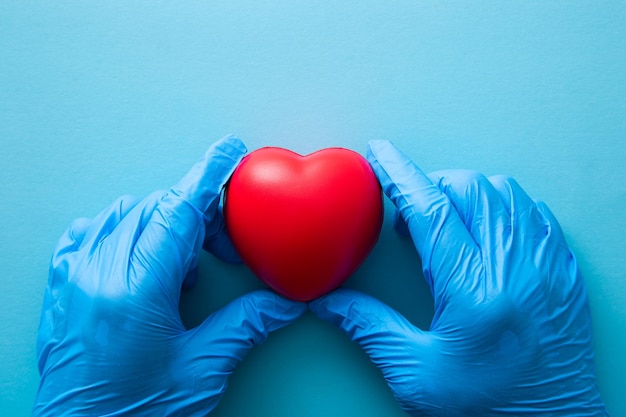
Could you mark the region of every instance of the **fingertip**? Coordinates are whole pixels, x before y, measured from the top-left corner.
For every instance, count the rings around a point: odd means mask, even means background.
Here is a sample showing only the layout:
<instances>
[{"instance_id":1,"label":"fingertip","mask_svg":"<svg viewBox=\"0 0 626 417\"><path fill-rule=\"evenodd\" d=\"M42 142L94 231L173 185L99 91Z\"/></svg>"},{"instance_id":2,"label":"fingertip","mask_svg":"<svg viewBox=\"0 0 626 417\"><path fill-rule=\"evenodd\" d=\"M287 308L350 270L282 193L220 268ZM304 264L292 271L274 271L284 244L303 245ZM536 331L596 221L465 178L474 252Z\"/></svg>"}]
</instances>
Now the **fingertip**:
<instances>
[{"instance_id":1,"label":"fingertip","mask_svg":"<svg viewBox=\"0 0 626 417\"><path fill-rule=\"evenodd\" d=\"M210 329L221 328L223 334L213 336L227 344L235 351L240 353L236 356L241 356L248 349L257 344L263 343L271 332L278 330L299 318L306 310L306 304L301 302L293 301L285 298L270 290L263 289L251 292L237 298L207 319L206 326Z\"/></svg>"},{"instance_id":2,"label":"fingertip","mask_svg":"<svg viewBox=\"0 0 626 417\"><path fill-rule=\"evenodd\" d=\"M394 144L388 140L372 140L368 142L368 147L366 155L366 158L380 178L379 172L383 168L392 160L397 160L398 155L400 152Z\"/></svg>"},{"instance_id":3,"label":"fingertip","mask_svg":"<svg viewBox=\"0 0 626 417\"><path fill-rule=\"evenodd\" d=\"M62 240L66 242L71 241L73 246L66 247L66 249L75 250L86 245L98 242L102 237L107 235L113 231L144 199L130 195L125 195L118 198L106 208L99 213L92 219L80 218L71 224L66 234Z\"/></svg>"},{"instance_id":4,"label":"fingertip","mask_svg":"<svg viewBox=\"0 0 626 417\"><path fill-rule=\"evenodd\" d=\"M252 340L256 343L263 343L269 334L289 324L300 317L308 309L305 303L291 300L281 296L273 291L268 289L262 289L253 291L242 296L232 302L223 309L223 320L234 320L237 322L244 339Z\"/></svg>"},{"instance_id":5,"label":"fingertip","mask_svg":"<svg viewBox=\"0 0 626 417\"><path fill-rule=\"evenodd\" d=\"M249 297L253 300L253 304L257 305L260 311L266 312L270 318L274 318L288 322L292 321L298 318L307 311L307 304L303 302L288 299L271 290L264 289L262 290L256 290L249 294Z\"/></svg>"},{"instance_id":6,"label":"fingertip","mask_svg":"<svg viewBox=\"0 0 626 417\"><path fill-rule=\"evenodd\" d=\"M349 288L339 288L337 289L309 302L310 305L317 305L322 303L337 302L342 302L346 300L351 299L355 297L368 297L366 294Z\"/></svg>"},{"instance_id":7,"label":"fingertip","mask_svg":"<svg viewBox=\"0 0 626 417\"><path fill-rule=\"evenodd\" d=\"M368 141L368 146L369 150L374 154L378 153L377 152L394 150L398 150L398 149L393 142L387 139L376 139Z\"/></svg>"},{"instance_id":8,"label":"fingertip","mask_svg":"<svg viewBox=\"0 0 626 417\"><path fill-rule=\"evenodd\" d=\"M415 189L431 185L425 174L421 170L408 156L401 151L391 142L387 140L377 140L369 142L367 158L379 181L385 194L398 206L400 202L398 198L409 193Z\"/></svg>"},{"instance_id":9,"label":"fingertip","mask_svg":"<svg viewBox=\"0 0 626 417\"><path fill-rule=\"evenodd\" d=\"M247 151L246 147L240 139L233 135L229 135L212 144L203 156L171 190L176 195L188 201L203 213L216 201L219 201L222 189Z\"/></svg>"},{"instance_id":10,"label":"fingertip","mask_svg":"<svg viewBox=\"0 0 626 417\"><path fill-rule=\"evenodd\" d=\"M391 140L381 139L383 140L372 140L368 142L368 155L372 160L376 160L383 163L391 161L391 162L395 162L399 159L409 159Z\"/></svg>"},{"instance_id":11,"label":"fingertip","mask_svg":"<svg viewBox=\"0 0 626 417\"><path fill-rule=\"evenodd\" d=\"M363 332L367 333L374 323L379 321L378 319L381 308L386 310L388 308L380 301L373 297L355 290L345 288L341 288L308 303L309 309L321 319L336 325L346 332L352 340L358 340L363 334Z\"/></svg>"},{"instance_id":12,"label":"fingertip","mask_svg":"<svg viewBox=\"0 0 626 417\"><path fill-rule=\"evenodd\" d=\"M84 238L91 223L91 219L85 217L81 217L74 220L70 225L68 229L68 237L74 247L76 247L80 245Z\"/></svg>"},{"instance_id":13,"label":"fingertip","mask_svg":"<svg viewBox=\"0 0 626 417\"><path fill-rule=\"evenodd\" d=\"M376 156L376 152L380 151L382 149L391 145L393 146L391 142L388 140L380 139L376 139L378 140L370 140L368 143L368 151L367 149L368 154L374 157Z\"/></svg>"},{"instance_id":14,"label":"fingertip","mask_svg":"<svg viewBox=\"0 0 626 417\"><path fill-rule=\"evenodd\" d=\"M412 324L396 310L374 297L355 290L342 288L334 291L316 300L309 302L309 309L321 319L335 325L344 332L353 341L359 343L376 363L380 364L391 350L400 349L402 344L406 344L410 340L414 340L424 333Z\"/></svg>"},{"instance_id":15,"label":"fingertip","mask_svg":"<svg viewBox=\"0 0 626 417\"><path fill-rule=\"evenodd\" d=\"M214 146L221 147L230 147L232 148L231 152L236 155L237 154L244 154L247 152L247 148L241 139L237 136L233 134L228 134L216 142Z\"/></svg>"},{"instance_id":16,"label":"fingertip","mask_svg":"<svg viewBox=\"0 0 626 417\"><path fill-rule=\"evenodd\" d=\"M499 195L500 199L510 215L517 217L535 206L535 202L523 189L515 179L507 175L492 175L487 178L490 183Z\"/></svg>"},{"instance_id":17,"label":"fingertip","mask_svg":"<svg viewBox=\"0 0 626 417\"><path fill-rule=\"evenodd\" d=\"M548 227L548 232L557 239L564 243L567 247L567 243L565 235L558 220L552 211L545 202L541 201L537 201L535 204L538 211L540 213Z\"/></svg>"}]
</instances>

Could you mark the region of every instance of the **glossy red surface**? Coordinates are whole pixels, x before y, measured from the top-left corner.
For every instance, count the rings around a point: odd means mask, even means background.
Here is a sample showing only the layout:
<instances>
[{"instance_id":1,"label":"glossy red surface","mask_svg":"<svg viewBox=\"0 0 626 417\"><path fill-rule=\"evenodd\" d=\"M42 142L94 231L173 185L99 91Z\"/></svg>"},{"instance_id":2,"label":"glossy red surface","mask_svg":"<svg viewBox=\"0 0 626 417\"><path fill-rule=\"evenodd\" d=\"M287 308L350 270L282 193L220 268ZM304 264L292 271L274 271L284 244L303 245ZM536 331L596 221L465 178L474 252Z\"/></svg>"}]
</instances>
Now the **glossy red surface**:
<instances>
[{"instance_id":1,"label":"glossy red surface","mask_svg":"<svg viewBox=\"0 0 626 417\"><path fill-rule=\"evenodd\" d=\"M255 275L280 294L296 300L307 301L318 297L340 286L364 261L377 241L383 221L383 204L380 186L368 162L356 152L341 148L327 148L305 156L280 148L269 147L256 150L245 157L232 175L226 189L224 211L227 229L242 259Z\"/></svg>"}]
</instances>

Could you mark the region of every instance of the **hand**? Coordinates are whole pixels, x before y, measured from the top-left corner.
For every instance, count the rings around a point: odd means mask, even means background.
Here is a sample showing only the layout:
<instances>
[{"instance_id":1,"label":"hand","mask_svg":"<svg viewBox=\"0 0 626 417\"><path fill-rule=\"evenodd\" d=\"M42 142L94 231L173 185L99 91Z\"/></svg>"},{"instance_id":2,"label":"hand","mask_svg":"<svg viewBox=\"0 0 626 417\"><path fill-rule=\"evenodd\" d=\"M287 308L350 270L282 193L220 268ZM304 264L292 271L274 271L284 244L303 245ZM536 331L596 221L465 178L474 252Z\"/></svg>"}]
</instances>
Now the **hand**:
<instances>
[{"instance_id":1,"label":"hand","mask_svg":"<svg viewBox=\"0 0 626 417\"><path fill-rule=\"evenodd\" d=\"M368 157L386 194L396 206L422 259L424 276L433 294L435 313L429 331L420 330L391 308L373 298L352 290L339 290L311 303L309 308L324 319L336 324L361 345L381 371L401 407L413 416L488 416L505 415L590 416L607 415L598 391L593 363L592 328L585 285L575 259L568 247L558 223L546 205L532 200L514 180L503 176L489 177L467 171L444 171L427 176L388 141L371 142Z\"/></svg>"},{"instance_id":2,"label":"hand","mask_svg":"<svg viewBox=\"0 0 626 417\"><path fill-rule=\"evenodd\" d=\"M33 415L206 415L216 407L227 385L227 378L249 349L265 340L270 332L282 327L299 317L307 309L304 304L288 301L267 290L251 293L234 301L191 330L184 329L178 309L181 287L185 278L192 281L200 249L203 245L225 259L235 259L234 249L223 231L223 223L218 208L221 189L246 151L242 141L229 137L216 143L179 183L166 192L157 192L142 200L125 196L94 218L76 220L60 240L52 258L48 285L45 293L37 344L38 362L41 380L33 411Z\"/></svg>"}]
</instances>

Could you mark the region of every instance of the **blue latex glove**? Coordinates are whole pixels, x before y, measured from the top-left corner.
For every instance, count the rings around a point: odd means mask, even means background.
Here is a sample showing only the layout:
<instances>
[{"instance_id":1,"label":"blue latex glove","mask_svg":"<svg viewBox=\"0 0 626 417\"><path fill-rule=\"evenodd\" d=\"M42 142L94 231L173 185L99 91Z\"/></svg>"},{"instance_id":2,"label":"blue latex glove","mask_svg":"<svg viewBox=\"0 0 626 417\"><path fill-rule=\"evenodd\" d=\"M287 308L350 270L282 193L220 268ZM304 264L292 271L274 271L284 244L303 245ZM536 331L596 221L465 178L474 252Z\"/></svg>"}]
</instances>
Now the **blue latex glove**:
<instances>
[{"instance_id":1,"label":"blue latex glove","mask_svg":"<svg viewBox=\"0 0 626 417\"><path fill-rule=\"evenodd\" d=\"M568 248L559 224L545 204L532 200L513 179L502 176L486 177L470 171L445 171L427 176L411 161L387 141L370 142L368 158L386 194L396 206L422 259L424 275L434 298L435 313L429 331L420 330L391 308L376 299L352 290L339 290L311 303L310 308L320 317L337 325L362 346L382 373L401 407L413 416L498 416L502 415L589 416L607 415L597 387L593 361L592 328L585 285L573 254Z\"/></svg>"},{"instance_id":2,"label":"blue latex glove","mask_svg":"<svg viewBox=\"0 0 626 417\"><path fill-rule=\"evenodd\" d=\"M184 279L195 270L200 249L204 245L226 259L235 259L234 251L224 232L218 208L221 189L246 151L242 141L229 137L214 144L182 180L168 191L155 193L142 200L124 196L93 219L80 219L74 222L60 240L52 258L48 285L46 289L37 344L38 362L41 380L33 412L37 416L82 415L112 416L117 415L206 415L215 408L226 388L228 376L251 348L265 340L269 333L293 321L306 310L306 305L286 300L269 291L254 292L235 300L192 330L185 330L178 310L181 287Z\"/></svg>"}]
</instances>

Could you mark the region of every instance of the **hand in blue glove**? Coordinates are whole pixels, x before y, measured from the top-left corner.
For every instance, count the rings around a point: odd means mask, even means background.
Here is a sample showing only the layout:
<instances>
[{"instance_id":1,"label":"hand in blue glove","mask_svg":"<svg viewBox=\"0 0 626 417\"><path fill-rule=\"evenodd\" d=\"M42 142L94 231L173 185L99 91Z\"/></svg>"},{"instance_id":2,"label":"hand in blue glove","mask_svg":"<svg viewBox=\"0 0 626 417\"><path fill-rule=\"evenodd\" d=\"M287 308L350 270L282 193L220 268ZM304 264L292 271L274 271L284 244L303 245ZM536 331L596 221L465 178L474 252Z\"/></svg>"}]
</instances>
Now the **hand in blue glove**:
<instances>
[{"instance_id":1,"label":"hand in blue glove","mask_svg":"<svg viewBox=\"0 0 626 417\"><path fill-rule=\"evenodd\" d=\"M575 259L567 245L559 225L546 205L532 200L514 180L503 176L489 177L466 171L444 171L427 176L388 141L370 142L368 158L386 194L394 203L422 259L424 275L434 296L435 314L429 331L420 330L391 308L373 298L352 290L339 290L309 304L318 316L337 325L362 346L382 373L401 407L413 416L494 416L498 415L593 416L607 415L597 387L593 361L592 328L585 285Z\"/></svg>"},{"instance_id":2,"label":"hand in blue glove","mask_svg":"<svg viewBox=\"0 0 626 417\"><path fill-rule=\"evenodd\" d=\"M142 200L126 197L120 199L92 220L82 219L75 221L60 240L53 256L43 306L37 346L38 362L41 380L33 412L37 416L80 415L207 415L218 403L226 387L228 377L250 348L265 340L269 333L293 321L307 309L304 304L288 301L268 291L255 292L239 298L209 317L198 327L188 331L183 326L178 310L181 287L185 278L193 275L202 243L221 257L232 260L235 256L233 248L223 231L223 222L218 210L220 194L223 186L246 151L242 141L229 137L216 143L179 183L166 192L157 192Z\"/></svg>"}]
</instances>

